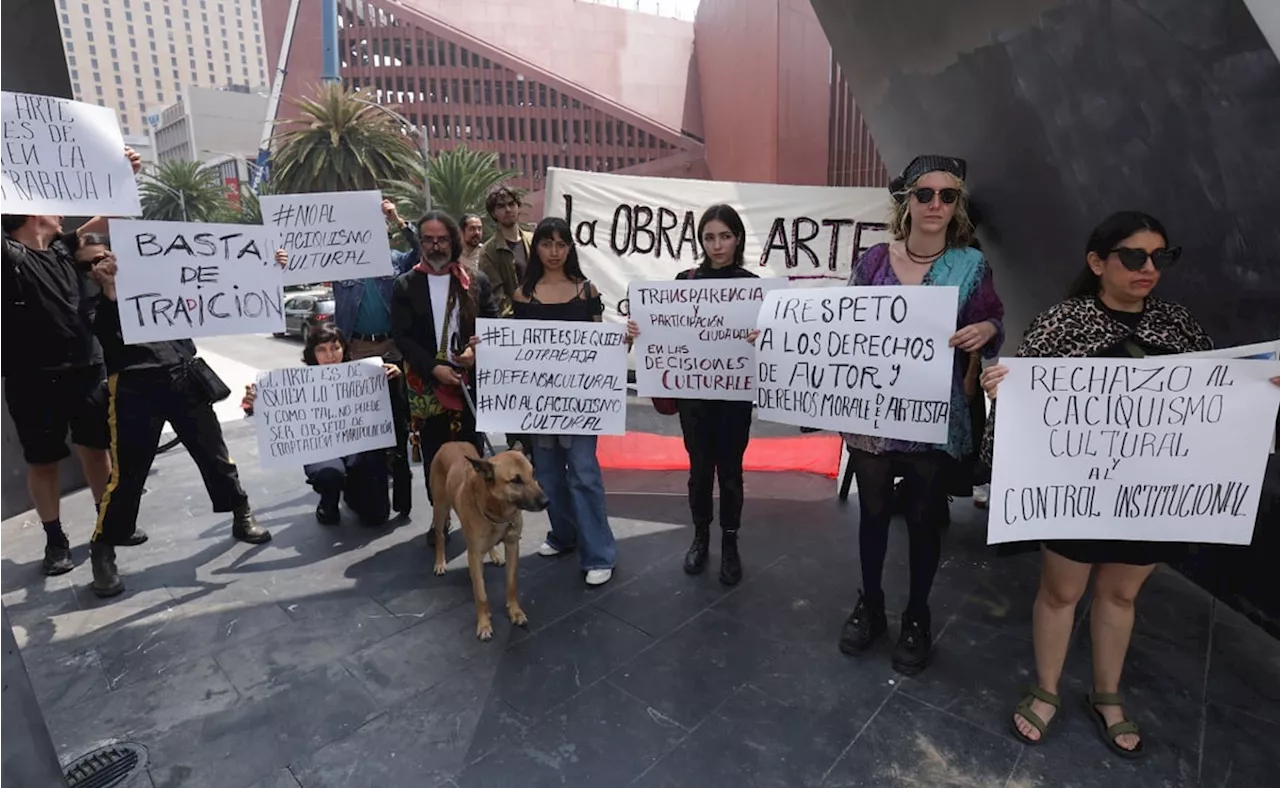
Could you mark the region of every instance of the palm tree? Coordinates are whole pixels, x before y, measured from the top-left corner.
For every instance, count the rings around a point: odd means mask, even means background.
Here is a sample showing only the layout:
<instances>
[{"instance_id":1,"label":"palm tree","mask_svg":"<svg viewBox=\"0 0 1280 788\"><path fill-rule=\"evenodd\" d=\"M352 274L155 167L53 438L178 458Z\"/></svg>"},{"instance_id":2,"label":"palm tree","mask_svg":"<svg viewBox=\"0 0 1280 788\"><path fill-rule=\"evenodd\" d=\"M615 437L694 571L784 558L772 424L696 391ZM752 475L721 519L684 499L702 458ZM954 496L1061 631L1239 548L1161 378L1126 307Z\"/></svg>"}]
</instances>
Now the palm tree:
<instances>
[{"instance_id":1,"label":"palm tree","mask_svg":"<svg viewBox=\"0 0 1280 788\"><path fill-rule=\"evenodd\" d=\"M488 219L484 209L487 195L497 186L520 175L516 170L503 169L498 166L498 154L471 150L464 145L436 153L432 159L429 171L433 208L445 211L456 218L470 211ZM403 216L420 217L426 210L422 184L423 168L419 159L411 178L383 181L386 196L395 201Z\"/></svg>"},{"instance_id":2,"label":"palm tree","mask_svg":"<svg viewBox=\"0 0 1280 788\"><path fill-rule=\"evenodd\" d=\"M303 113L302 118L280 122L285 127L275 133L271 181L276 192L285 194L342 191L373 190L383 181L407 179L415 170L419 155L411 139L394 120L378 109L358 101L359 95L336 83L317 86L314 97L292 101Z\"/></svg>"},{"instance_id":3,"label":"palm tree","mask_svg":"<svg viewBox=\"0 0 1280 788\"><path fill-rule=\"evenodd\" d=\"M219 221L225 218L229 207L225 187L218 171L196 162L170 160L162 163L140 177L140 193L143 218L151 220L206 222Z\"/></svg>"}]
</instances>

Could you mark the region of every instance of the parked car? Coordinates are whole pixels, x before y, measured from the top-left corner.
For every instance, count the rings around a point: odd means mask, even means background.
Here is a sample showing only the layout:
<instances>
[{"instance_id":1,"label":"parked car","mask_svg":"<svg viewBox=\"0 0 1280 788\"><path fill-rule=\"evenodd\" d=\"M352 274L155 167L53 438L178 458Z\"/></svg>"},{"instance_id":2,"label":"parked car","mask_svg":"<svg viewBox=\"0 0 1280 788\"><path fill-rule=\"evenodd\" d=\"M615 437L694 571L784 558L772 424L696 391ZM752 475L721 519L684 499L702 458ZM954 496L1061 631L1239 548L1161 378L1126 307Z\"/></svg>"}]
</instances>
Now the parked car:
<instances>
[{"instance_id":1,"label":"parked car","mask_svg":"<svg viewBox=\"0 0 1280 788\"><path fill-rule=\"evenodd\" d=\"M285 332L275 336L284 336L295 334L305 337L313 325L320 325L332 321L335 309L335 303L331 292L296 295L285 300L284 309L286 325Z\"/></svg>"}]
</instances>

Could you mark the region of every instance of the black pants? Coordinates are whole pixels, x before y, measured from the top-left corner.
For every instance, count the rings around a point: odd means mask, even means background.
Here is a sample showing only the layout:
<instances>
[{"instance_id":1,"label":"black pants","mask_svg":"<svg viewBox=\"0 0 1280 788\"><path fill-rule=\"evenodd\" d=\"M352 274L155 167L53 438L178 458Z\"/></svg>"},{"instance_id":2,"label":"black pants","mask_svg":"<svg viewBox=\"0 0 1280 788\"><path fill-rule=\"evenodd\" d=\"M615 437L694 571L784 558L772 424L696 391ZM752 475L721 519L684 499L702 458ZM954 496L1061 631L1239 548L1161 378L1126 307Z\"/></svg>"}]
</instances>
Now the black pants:
<instances>
[{"instance_id":1,"label":"black pants","mask_svg":"<svg viewBox=\"0 0 1280 788\"><path fill-rule=\"evenodd\" d=\"M142 492L154 459L164 424L167 420L199 469L215 513L231 512L247 501L235 464L230 458L217 417L211 405L176 387L167 369L122 372L108 378L108 425L111 437L112 475L104 493L93 540L115 545L123 545L135 530Z\"/></svg>"},{"instance_id":2,"label":"black pants","mask_svg":"<svg viewBox=\"0 0 1280 788\"><path fill-rule=\"evenodd\" d=\"M752 402L678 400L678 409L685 445L690 460L689 501L693 522L698 527L707 527L713 521L713 486L718 478L721 502L720 521L722 530L736 532L740 527L743 504L743 459L749 440L752 411Z\"/></svg>"},{"instance_id":3,"label":"black pants","mask_svg":"<svg viewBox=\"0 0 1280 788\"><path fill-rule=\"evenodd\" d=\"M447 412L420 421L418 429L418 437L429 501L432 501L430 486L430 473L431 465L436 455L444 444L453 441L465 441L477 446L477 450L483 453L476 430L474 417L465 407L461 413Z\"/></svg>"},{"instance_id":4,"label":"black pants","mask_svg":"<svg viewBox=\"0 0 1280 788\"><path fill-rule=\"evenodd\" d=\"M948 507L946 483L950 456L940 451L873 454L855 449L849 453L857 481L860 511L859 540L864 595L869 603L883 604L882 574L887 552L890 525L894 510L894 476L902 476L909 495L905 496L905 512L909 541L910 594L907 612L920 616L928 612L928 599L940 560L942 533L947 523Z\"/></svg>"},{"instance_id":5,"label":"black pants","mask_svg":"<svg viewBox=\"0 0 1280 788\"><path fill-rule=\"evenodd\" d=\"M329 498L335 505L340 497L345 499L347 506L367 525L380 525L388 520L390 512L390 502L388 494L388 468L384 451L374 450L329 461L304 466L310 485L324 498Z\"/></svg>"}]
</instances>

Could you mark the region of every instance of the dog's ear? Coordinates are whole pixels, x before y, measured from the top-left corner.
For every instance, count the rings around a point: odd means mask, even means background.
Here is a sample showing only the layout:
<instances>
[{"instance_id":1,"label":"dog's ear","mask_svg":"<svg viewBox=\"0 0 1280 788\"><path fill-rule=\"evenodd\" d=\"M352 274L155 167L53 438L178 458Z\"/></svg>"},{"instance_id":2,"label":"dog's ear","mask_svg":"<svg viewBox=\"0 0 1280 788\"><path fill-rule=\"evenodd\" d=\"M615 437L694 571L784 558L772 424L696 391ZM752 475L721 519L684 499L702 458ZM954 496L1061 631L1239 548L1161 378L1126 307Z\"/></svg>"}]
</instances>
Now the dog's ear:
<instances>
[{"instance_id":1,"label":"dog's ear","mask_svg":"<svg viewBox=\"0 0 1280 788\"><path fill-rule=\"evenodd\" d=\"M494 469L491 461L470 457L466 458L478 474L487 482L492 483L495 479Z\"/></svg>"},{"instance_id":2,"label":"dog's ear","mask_svg":"<svg viewBox=\"0 0 1280 788\"><path fill-rule=\"evenodd\" d=\"M524 448L521 441L517 440L510 448L509 450L522 453L524 452Z\"/></svg>"}]
</instances>

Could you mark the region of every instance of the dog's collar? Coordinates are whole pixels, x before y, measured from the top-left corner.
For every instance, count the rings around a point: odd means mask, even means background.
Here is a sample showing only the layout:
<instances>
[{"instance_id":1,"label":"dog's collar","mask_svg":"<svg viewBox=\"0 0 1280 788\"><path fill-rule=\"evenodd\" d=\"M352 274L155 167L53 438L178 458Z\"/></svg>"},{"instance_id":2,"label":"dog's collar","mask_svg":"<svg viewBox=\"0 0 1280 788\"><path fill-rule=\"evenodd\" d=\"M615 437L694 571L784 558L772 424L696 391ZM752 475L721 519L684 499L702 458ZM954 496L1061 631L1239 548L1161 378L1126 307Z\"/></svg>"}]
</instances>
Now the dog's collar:
<instances>
[{"instance_id":1,"label":"dog's collar","mask_svg":"<svg viewBox=\"0 0 1280 788\"><path fill-rule=\"evenodd\" d=\"M482 517L493 527L506 526L511 526L519 513L518 507L510 519L505 520L495 520L488 515L488 513L482 508L480 509Z\"/></svg>"}]
</instances>

